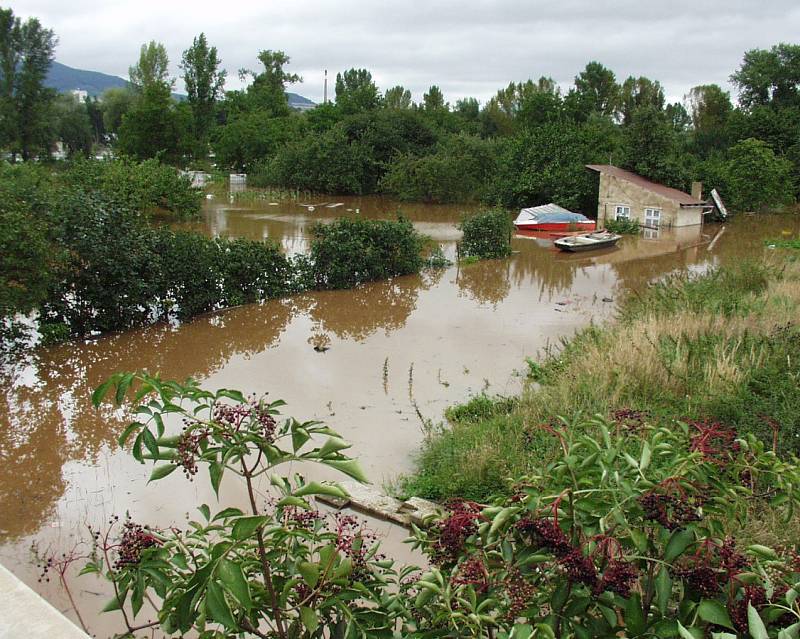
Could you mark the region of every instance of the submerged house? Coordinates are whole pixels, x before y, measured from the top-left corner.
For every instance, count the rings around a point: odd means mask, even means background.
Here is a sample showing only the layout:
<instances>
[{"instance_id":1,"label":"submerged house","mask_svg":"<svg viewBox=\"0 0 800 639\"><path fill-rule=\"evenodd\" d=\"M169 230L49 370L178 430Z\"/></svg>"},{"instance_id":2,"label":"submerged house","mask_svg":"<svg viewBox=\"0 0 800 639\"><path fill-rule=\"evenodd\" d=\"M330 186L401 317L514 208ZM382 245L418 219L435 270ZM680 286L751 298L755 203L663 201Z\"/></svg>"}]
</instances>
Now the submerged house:
<instances>
[{"instance_id":1,"label":"submerged house","mask_svg":"<svg viewBox=\"0 0 800 639\"><path fill-rule=\"evenodd\" d=\"M599 174L598 227L603 227L606 220L623 219L635 220L645 227L656 228L664 226L679 227L699 225L703 224L703 215L714 207L702 200L702 185L699 181L692 184L692 194L687 193L649 180L637 174L612 165L586 165L586 168Z\"/></svg>"}]
</instances>

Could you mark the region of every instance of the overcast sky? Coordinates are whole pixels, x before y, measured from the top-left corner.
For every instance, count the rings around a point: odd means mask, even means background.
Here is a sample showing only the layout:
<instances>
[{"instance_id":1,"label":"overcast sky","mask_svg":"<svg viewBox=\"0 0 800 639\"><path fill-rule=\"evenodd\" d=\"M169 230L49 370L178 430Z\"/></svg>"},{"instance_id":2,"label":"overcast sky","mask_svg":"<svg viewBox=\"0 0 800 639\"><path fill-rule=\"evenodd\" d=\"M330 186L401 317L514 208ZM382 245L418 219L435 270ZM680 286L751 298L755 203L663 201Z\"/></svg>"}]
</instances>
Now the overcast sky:
<instances>
[{"instance_id":1,"label":"overcast sky","mask_svg":"<svg viewBox=\"0 0 800 639\"><path fill-rule=\"evenodd\" d=\"M381 90L399 83L408 87L417 101L431 84L438 84L450 102L469 95L484 101L510 82L550 75L566 89L589 60L596 60L613 69L620 81L629 75L643 75L661 81L670 100L679 99L696 84L717 83L729 88L728 77L738 66L745 50L800 40L800 2L796 0L569 0L435 0L392 2L361 0L239 0L235 2L187 2L167 0L32 0L12 2L10 6L20 17L36 16L60 38L56 59L67 65L127 77L128 67L137 60L140 44L153 39L166 44L175 77L181 53L202 30L216 47L229 74L228 89L239 88L238 68L257 68L256 52L263 49L283 49L291 58L290 71L301 74L305 82L289 89L320 102L323 94L323 69L329 69L331 95L336 72L352 67L369 69Z\"/></svg>"}]
</instances>

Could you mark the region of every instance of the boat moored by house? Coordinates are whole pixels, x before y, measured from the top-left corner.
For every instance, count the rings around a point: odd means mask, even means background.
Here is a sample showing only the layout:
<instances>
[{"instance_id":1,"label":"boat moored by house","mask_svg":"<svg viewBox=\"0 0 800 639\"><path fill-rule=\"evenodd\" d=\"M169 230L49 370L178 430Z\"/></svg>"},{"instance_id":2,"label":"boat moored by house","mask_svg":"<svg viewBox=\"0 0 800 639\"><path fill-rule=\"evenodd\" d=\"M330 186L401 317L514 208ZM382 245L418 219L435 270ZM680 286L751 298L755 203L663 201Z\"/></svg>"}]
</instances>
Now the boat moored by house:
<instances>
[{"instance_id":1,"label":"boat moored by house","mask_svg":"<svg viewBox=\"0 0 800 639\"><path fill-rule=\"evenodd\" d=\"M601 231L592 233L582 234L565 237L555 240L554 245L562 251L573 252L581 252L585 251L612 247L621 239L621 235L611 233L607 231Z\"/></svg>"},{"instance_id":2,"label":"boat moored by house","mask_svg":"<svg viewBox=\"0 0 800 639\"><path fill-rule=\"evenodd\" d=\"M593 231L596 227L596 222L579 213L575 213L553 203L522 209L513 223L517 229L533 231Z\"/></svg>"}]
</instances>

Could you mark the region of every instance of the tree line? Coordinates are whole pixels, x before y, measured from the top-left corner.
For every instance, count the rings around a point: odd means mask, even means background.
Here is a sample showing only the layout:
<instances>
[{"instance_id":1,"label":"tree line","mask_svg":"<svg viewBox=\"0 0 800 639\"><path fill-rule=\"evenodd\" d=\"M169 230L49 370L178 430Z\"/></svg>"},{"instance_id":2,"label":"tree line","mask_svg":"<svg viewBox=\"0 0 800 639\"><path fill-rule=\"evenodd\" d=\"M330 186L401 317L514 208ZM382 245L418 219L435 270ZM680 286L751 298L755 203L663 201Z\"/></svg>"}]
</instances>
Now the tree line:
<instances>
[{"instance_id":1,"label":"tree line","mask_svg":"<svg viewBox=\"0 0 800 639\"><path fill-rule=\"evenodd\" d=\"M287 70L291 59L283 51L261 50L256 69L238 71L249 83L241 90L225 91L226 74L216 47L201 33L182 54L180 68L187 99L176 100L166 47L154 41L142 46L138 61L129 69L130 86L108 90L99 98L80 102L69 96L58 96L41 85L58 40L34 18L22 23L5 9L0 20L0 106L5 114L0 146L26 159L61 139L70 155L88 155L96 143L108 140L118 153L141 159L158 158L170 164L247 171L251 185L278 186L341 194L383 193L402 199L436 202L478 201L509 207L553 201L578 210L594 211L596 180L583 169L586 163L612 163L684 191L695 178L721 190L732 208L749 210L792 202L800 192L800 45L784 44L748 51L730 78L738 93L736 103L718 84L698 84L679 102L668 103L661 83L648 77L617 78L613 71L595 60L587 64L565 91L550 77L510 83L484 104L471 97L448 103L439 87L432 85L417 104L408 89L399 85L381 91L367 69L348 69L336 75L334 101L300 113L289 108L285 90L302 79Z\"/></svg>"}]
</instances>

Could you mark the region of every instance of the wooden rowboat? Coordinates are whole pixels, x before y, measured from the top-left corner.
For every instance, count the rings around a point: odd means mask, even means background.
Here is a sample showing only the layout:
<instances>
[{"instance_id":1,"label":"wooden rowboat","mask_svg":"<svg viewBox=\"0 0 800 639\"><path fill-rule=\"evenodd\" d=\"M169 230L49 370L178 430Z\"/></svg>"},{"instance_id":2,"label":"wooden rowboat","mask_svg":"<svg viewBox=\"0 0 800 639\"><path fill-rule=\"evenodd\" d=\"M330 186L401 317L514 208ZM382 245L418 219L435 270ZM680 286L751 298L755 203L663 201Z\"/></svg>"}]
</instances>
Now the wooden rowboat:
<instances>
[{"instance_id":1,"label":"wooden rowboat","mask_svg":"<svg viewBox=\"0 0 800 639\"><path fill-rule=\"evenodd\" d=\"M579 252L607 248L613 246L620 240L622 236L605 231L575 235L558 239L554 241L554 245L561 250L571 252Z\"/></svg>"}]
</instances>

